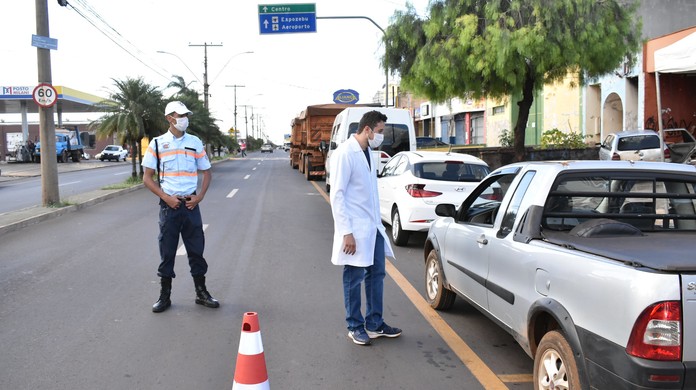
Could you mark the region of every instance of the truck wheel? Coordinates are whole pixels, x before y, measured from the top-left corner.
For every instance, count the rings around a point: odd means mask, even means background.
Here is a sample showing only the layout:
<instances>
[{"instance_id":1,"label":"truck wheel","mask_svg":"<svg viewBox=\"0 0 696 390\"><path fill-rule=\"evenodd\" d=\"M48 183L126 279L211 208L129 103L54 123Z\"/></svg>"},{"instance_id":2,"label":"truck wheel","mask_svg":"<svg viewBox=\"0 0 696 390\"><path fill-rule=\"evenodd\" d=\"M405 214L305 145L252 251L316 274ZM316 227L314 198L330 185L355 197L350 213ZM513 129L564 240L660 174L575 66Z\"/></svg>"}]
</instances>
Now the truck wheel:
<instances>
[{"instance_id":1,"label":"truck wheel","mask_svg":"<svg viewBox=\"0 0 696 390\"><path fill-rule=\"evenodd\" d=\"M554 389L561 388L573 390L580 389L580 383L578 371L573 351L563 334L557 331L550 331L544 335L535 354L533 378L535 390L544 389Z\"/></svg>"},{"instance_id":2,"label":"truck wheel","mask_svg":"<svg viewBox=\"0 0 696 390\"><path fill-rule=\"evenodd\" d=\"M63 150L59 158L59 162L66 163L68 160L68 154L67 150Z\"/></svg>"},{"instance_id":3,"label":"truck wheel","mask_svg":"<svg viewBox=\"0 0 696 390\"><path fill-rule=\"evenodd\" d=\"M397 246L405 246L408 242L410 233L408 231L404 231L401 227L400 218L400 214L398 208L395 208L392 213L391 227L392 233L392 239L393 243Z\"/></svg>"},{"instance_id":4,"label":"truck wheel","mask_svg":"<svg viewBox=\"0 0 696 390\"><path fill-rule=\"evenodd\" d=\"M71 156L72 162L80 162L80 153L78 152L73 152Z\"/></svg>"},{"instance_id":5,"label":"truck wheel","mask_svg":"<svg viewBox=\"0 0 696 390\"><path fill-rule=\"evenodd\" d=\"M451 308L456 297L455 293L448 289L444 285L444 277L437 253L434 249L430 251L426 260L425 273L425 279L426 299L432 308L439 310L447 310Z\"/></svg>"},{"instance_id":6,"label":"truck wheel","mask_svg":"<svg viewBox=\"0 0 696 390\"><path fill-rule=\"evenodd\" d=\"M313 168L309 157L306 157L305 160L305 165L304 169L305 177L307 181L311 181L312 179L312 177L310 173L311 172Z\"/></svg>"}]
</instances>

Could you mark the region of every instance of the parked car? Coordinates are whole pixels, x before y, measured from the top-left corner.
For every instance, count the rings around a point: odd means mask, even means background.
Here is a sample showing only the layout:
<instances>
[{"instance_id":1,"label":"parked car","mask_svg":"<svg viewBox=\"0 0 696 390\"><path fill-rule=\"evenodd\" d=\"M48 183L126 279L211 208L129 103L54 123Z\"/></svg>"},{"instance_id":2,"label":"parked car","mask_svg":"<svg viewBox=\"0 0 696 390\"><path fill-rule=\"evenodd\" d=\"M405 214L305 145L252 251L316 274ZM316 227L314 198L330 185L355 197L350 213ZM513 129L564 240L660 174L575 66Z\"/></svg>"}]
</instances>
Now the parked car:
<instances>
[{"instance_id":1,"label":"parked car","mask_svg":"<svg viewBox=\"0 0 696 390\"><path fill-rule=\"evenodd\" d=\"M118 161L122 160L125 161L128 154L127 150L118 145L107 145L104 150L95 156L95 158L101 161L108 160L113 160Z\"/></svg>"},{"instance_id":2,"label":"parked car","mask_svg":"<svg viewBox=\"0 0 696 390\"><path fill-rule=\"evenodd\" d=\"M261 147L261 151L262 153L266 152L273 153L273 145L271 144L263 144Z\"/></svg>"},{"instance_id":3,"label":"parked car","mask_svg":"<svg viewBox=\"0 0 696 390\"><path fill-rule=\"evenodd\" d=\"M485 178L462 204L441 204L435 209L440 217L432 223L424 247L426 299L434 309L443 310L451 309L457 296L462 298L508 332L534 361L533 380L535 389L695 389L696 385L696 263L692 244L696 238L696 170L690 165L654 162L604 161L521 162L499 168Z\"/></svg>"},{"instance_id":4,"label":"parked car","mask_svg":"<svg viewBox=\"0 0 696 390\"><path fill-rule=\"evenodd\" d=\"M608 135L599 147L599 160L657 161L662 161L663 157L665 162L685 163L689 161L691 155L696 147L696 139L685 129L665 129L664 133L665 145L663 150L660 148L660 134L652 130L640 130L624 131Z\"/></svg>"},{"instance_id":5,"label":"parked car","mask_svg":"<svg viewBox=\"0 0 696 390\"><path fill-rule=\"evenodd\" d=\"M402 246L407 244L411 231L427 231L431 223L436 217L435 206L440 203L461 203L472 189L490 172L488 165L482 160L466 154L431 151L409 151L398 153L387 162L379 176L378 181L381 219L392 226L392 240L395 245Z\"/></svg>"},{"instance_id":6,"label":"parked car","mask_svg":"<svg viewBox=\"0 0 696 390\"><path fill-rule=\"evenodd\" d=\"M451 145L435 138L431 137L417 137L416 140L417 145L417 149L437 147L447 147Z\"/></svg>"}]
</instances>

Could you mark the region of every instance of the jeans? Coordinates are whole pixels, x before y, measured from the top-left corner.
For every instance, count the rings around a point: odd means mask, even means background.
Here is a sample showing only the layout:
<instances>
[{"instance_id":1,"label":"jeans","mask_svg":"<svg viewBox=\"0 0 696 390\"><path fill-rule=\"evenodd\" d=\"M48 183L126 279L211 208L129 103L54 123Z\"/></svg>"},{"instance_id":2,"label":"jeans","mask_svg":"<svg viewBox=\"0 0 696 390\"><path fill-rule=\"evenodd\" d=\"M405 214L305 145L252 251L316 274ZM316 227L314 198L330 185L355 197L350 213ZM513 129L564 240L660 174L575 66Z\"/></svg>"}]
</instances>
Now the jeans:
<instances>
[{"instance_id":1,"label":"jeans","mask_svg":"<svg viewBox=\"0 0 696 390\"><path fill-rule=\"evenodd\" d=\"M376 330L383 325L383 290L385 273L385 263L384 240L381 234L377 231L377 237L374 252L374 262L372 266L366 267L358 267L345 265L343 271L344 303L346 311L346 318L348 330L353 330L364 327L370 330ZM361 310L361 282L365 281L366 314L364 319Z\"/></svg>"},{"instance_id":2,"label":"jeans","mask_svg":"<svg viewBox=\"0 0 696 390\"><path fill-rule=\"evenodd\" d=\"M205 242L201 215L199 205L192 210L187 209L184 202L176 209L170 208L164 201L160 201L159 225L160 233L158 238L161 261L158 270L158 276L175 278L174 265L180 234L186 249L192 276L202 276L206 274L208 267L207 263L203 256Z\"/></svg>"}]
</instances>

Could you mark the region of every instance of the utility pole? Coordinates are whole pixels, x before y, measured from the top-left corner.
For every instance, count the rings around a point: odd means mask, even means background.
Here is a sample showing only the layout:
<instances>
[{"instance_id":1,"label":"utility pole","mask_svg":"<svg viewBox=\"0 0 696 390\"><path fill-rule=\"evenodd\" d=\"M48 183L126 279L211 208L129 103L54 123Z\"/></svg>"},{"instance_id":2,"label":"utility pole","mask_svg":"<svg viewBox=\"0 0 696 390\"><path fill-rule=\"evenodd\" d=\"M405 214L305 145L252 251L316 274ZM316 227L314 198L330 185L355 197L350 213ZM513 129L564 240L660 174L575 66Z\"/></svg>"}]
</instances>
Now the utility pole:
<instances>
[{"instance_id":1,"label":"utility pole","mask_svg":"<svg viewBox=\"0 0 696 390\"><path fill-rule=\"evenodd\" d=\"M60 203L57 166L55 138L55 126L53 114L53 107L40 107L39 109L41 156L42 203L44 207ZM50 54L50 49L37 48L38 80L40 84L44 83L52 85L52 80ZM36 30L38 36L46 37L50 37L47 0L35 0L36 14Z\"/></svg>"},{"instance_id":2,"label":"utility pole","mask_svg":"<svg viewBox=\"0 0 696 390\"><path fill-rule=\"evenodd\" d=\"M226 87L230 87L234 88L234 122L235 136L235 140L236 142L237 122L237 111L236 96L236 92L237 88L241 88L246 86L242 85L226 85Z\"/></svg>"},{"instance_id":3,"label":"utility pole","mask_svg":"<svg viewBox=\"0 0 696 390\"><path fill-rule=\"evenodd\" d=\"M209 95L208 91L209 87L207 73L207 46L216 47L221 47L223 44L211 44L207 43L199 44L193 44L189 43L189 47L200 47L200 46L204 47L204 106L208 111L209 107Z\"/></svg>"}]
</instances>

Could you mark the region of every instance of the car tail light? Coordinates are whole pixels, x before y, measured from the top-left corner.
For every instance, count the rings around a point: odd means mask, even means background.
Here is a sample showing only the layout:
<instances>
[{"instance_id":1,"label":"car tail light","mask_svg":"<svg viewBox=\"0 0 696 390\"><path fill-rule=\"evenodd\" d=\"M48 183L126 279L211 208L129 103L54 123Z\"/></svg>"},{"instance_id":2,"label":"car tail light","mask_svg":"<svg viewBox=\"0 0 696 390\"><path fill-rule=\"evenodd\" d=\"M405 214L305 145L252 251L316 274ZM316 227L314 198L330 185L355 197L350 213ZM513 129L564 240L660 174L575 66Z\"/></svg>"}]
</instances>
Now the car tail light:
<instances>
[{"instance_id":1,"label":"car tail light","mask_svg":"<svg viewBox=\"0 0 696 390\"><path fill-rule=\"evenodd\" d=\"M493 193L483 194L479 195L479 198L494 201L502 201L503 196L502 195L502 191L498 188L493 188Z\"/></svg>"},{"instance_id":2,"label":"car tail light","mask_svg":"<svg viewBox=\"0 0 696 390\"><path fill-rule=\"evenodd\" d=\"M681 361L681 307L679 301L666 301L654 304L645 309L638 318L635 323L625 352L633 356L650 360L671 361Z\"/></svg>"},{"instance_id":3,"label":"car tail light","mask_svg":"<svg viewBox=\"0 0 696 390\"><path fill-rule=\"evenodd\" d=\"M443 194L440 192L425 190L425 184L410 184L405 187L408 194L415 198L422 198L435 197Z\"/></svg>"},{"instance_id":4,"label":"car tail light","mask_svg":"<svg viewBox=\"0 0 696 390\"><path fill-rule=\"evenodd\" d=\"M664 159L667 160L671 158L671 156L670 149L666 148L664 151Z\"/></svg>"},{"instance_id":5,"label":"car tail light","mask_svg":"<svg viewBox=\"0 0 696 390\"><path fill-rule=\"evenodd\" d=\"M621 160L620 155L617 153L613 153L611 160Z\"/></svg>"},{"instance_id":6,"label":"car tail light","mask_svg":"<svg viewBox=\"0 0 696 390\"><path fill-rule=\"evenodd\" d=\"M385 153L387 152L381 151L380 154L380 159L388 159L390 158L389 154Z\"/></svg>"}]
</instances>

